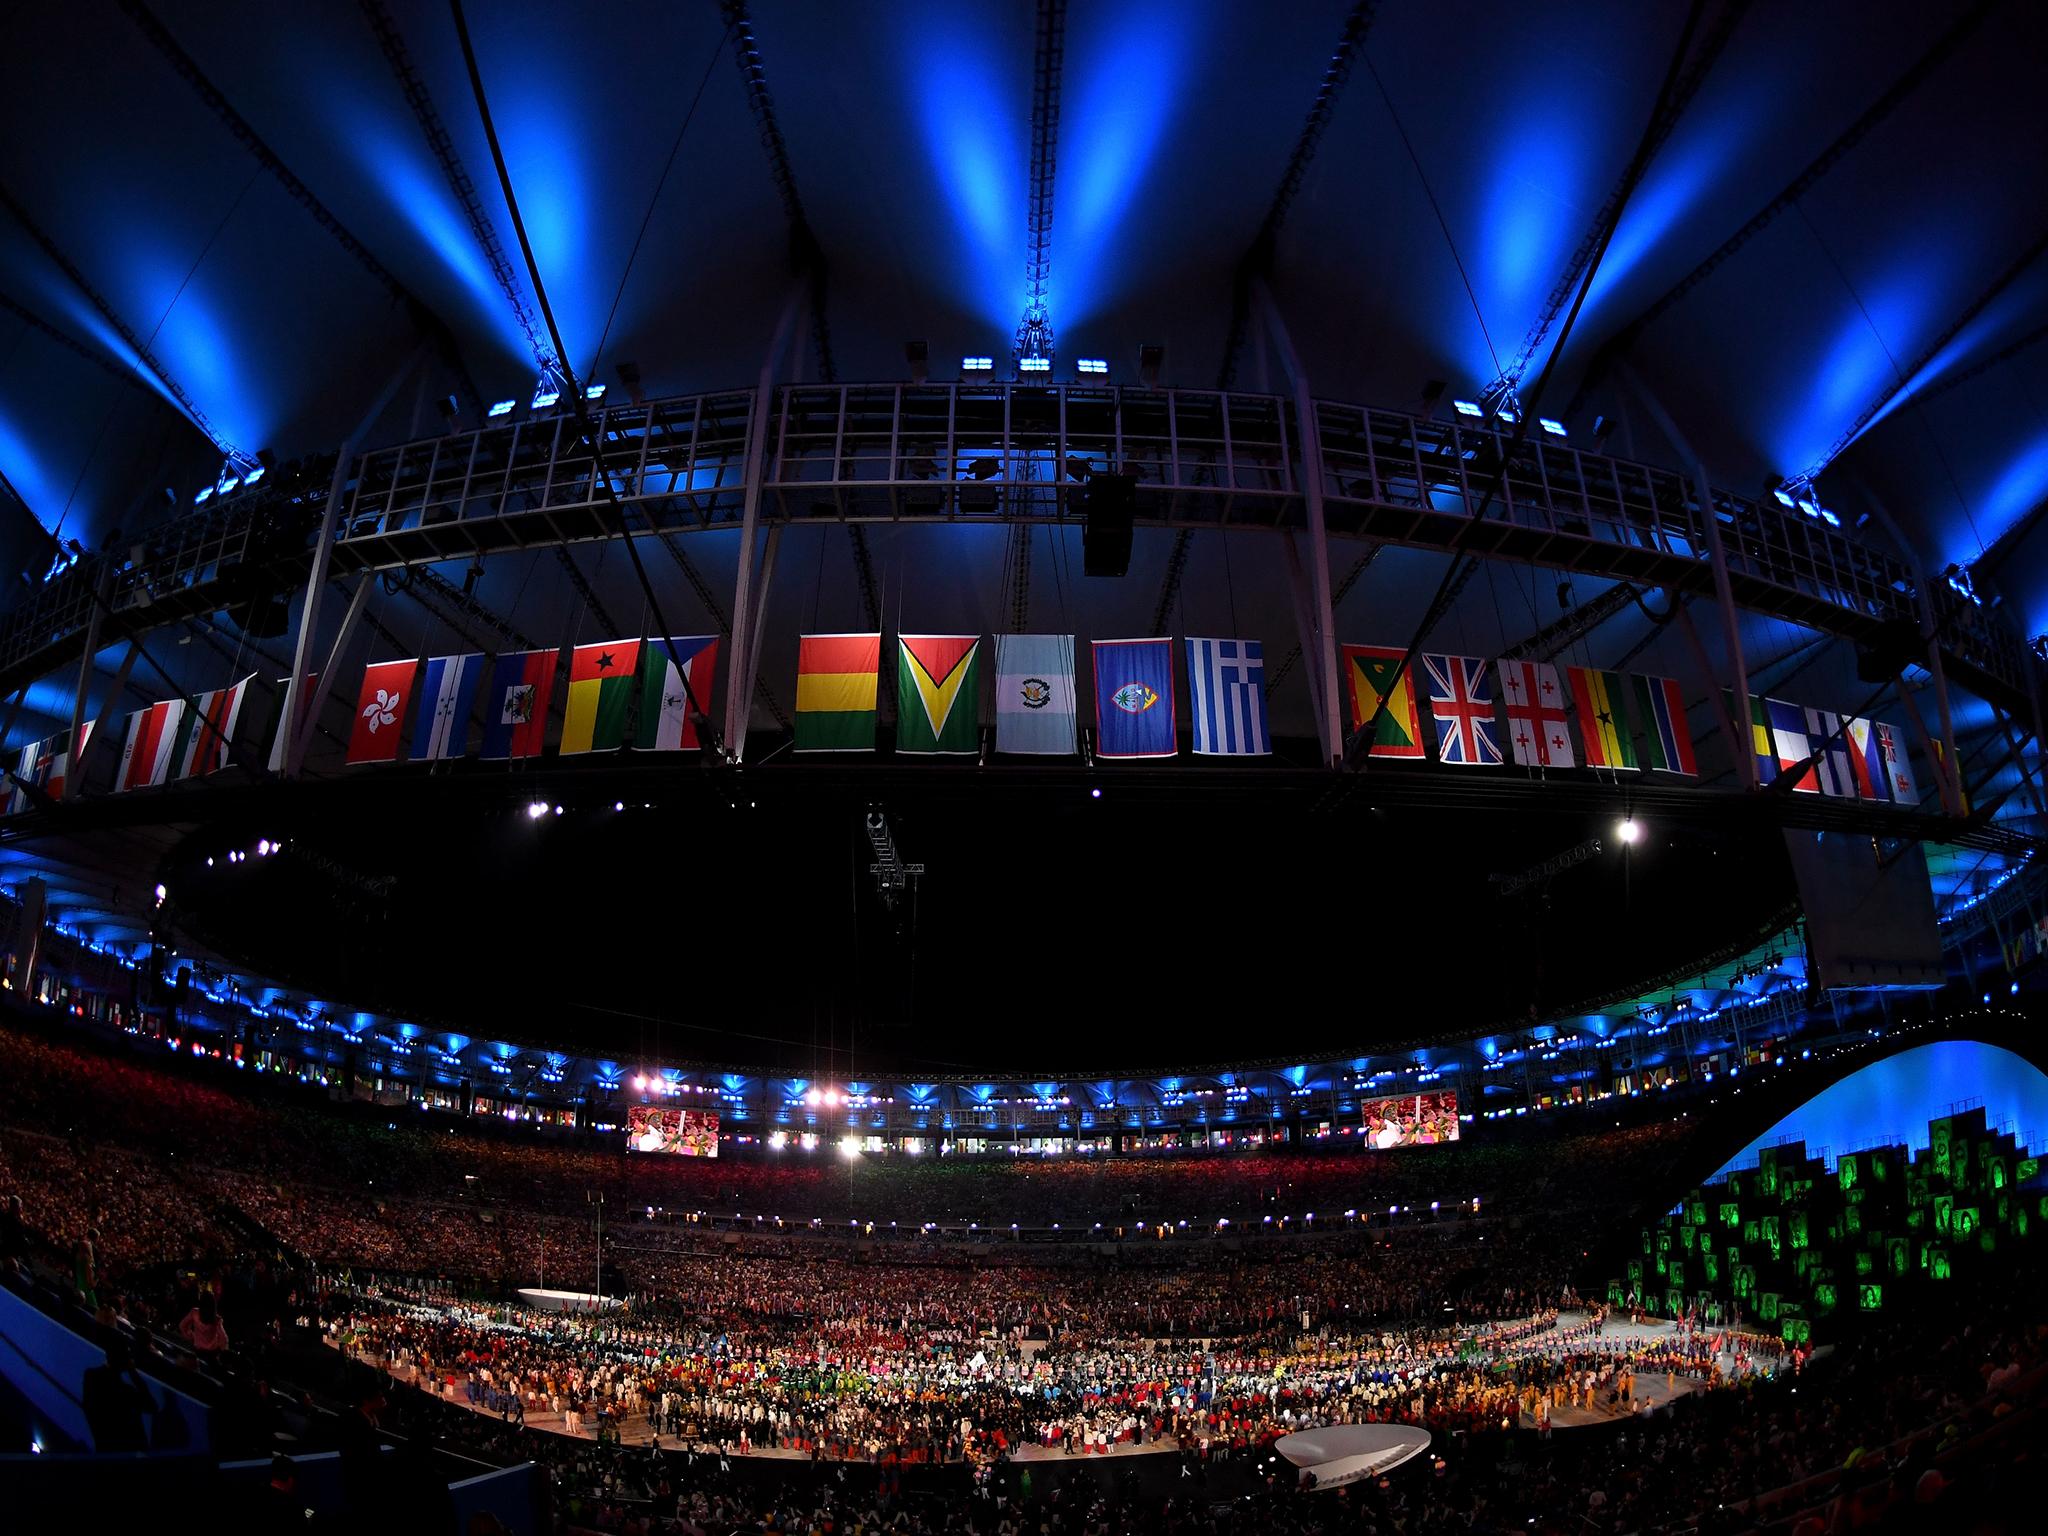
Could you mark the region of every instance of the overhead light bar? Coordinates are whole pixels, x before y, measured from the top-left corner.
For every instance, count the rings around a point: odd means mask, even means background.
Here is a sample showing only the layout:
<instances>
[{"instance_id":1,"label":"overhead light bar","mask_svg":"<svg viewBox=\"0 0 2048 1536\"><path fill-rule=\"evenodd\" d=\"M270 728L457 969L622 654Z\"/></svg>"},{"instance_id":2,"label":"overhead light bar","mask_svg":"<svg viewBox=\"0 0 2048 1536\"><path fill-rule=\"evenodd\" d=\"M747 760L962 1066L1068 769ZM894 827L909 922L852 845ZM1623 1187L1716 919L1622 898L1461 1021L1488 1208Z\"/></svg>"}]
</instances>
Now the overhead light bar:
<instances>
[{"instance_id":1,"label":"overhead light bar","mask_svg":"<svg viewBox=\"0 0 2048 1536\"><path fill-rule=\"evenodd\" d=\"M1788 509L1796 508L1796 500L1789 490L1782 486L1772 488L1772 495L1783 506Z\"/></svg>"},{"instance_id":2,"label":"overhead light bar","mask_svg":"<svg viewBox=\"0 0 2048 1536\"><path fill-rule=\"evenodd\" d=\"M1455 410L1461 415L1473 418L1481 418L1485 414L1481 406L1474 402L1462 399L1454 399Z\"/></svg>"},{"instance_id":3,"label":"overhead light bar","mask_svg":"<svg viewBox=\"0 0 2048 1536\"><path fill-rule=\"evenodd\" d=\"M552 389L545 389L535 393L532 399L530 408L536 410L550 408L557 404L560 398L560 390Z\"/></svg>"},{"instance_id":4,"label":"overhead light bar","mask_svg":"<svg viewBox=\"0 0 2048 1536\"><path fill-rule=\"evenodd\" d=\"M1562 422L1554 418L1539 417L1539 425L1544 432L1550 435L1562 438L1568 435L1567 430Z\"/></svg>"},{"instance_id":5,"label":"overhead light bar","mask_svg":"<svg viewBox=\"0 0 2048 1536\"><path fill-rule=\"evenodd\" d=\"M244 474L243 483L244 488L254 485L264 478L266 467L259 463Z\"/></svg>"},{"instance_id":6,"label":"overhead light bar","mask_svg":"<svg viewBox=\"0 0 2048 1536\"><path fill-rule=\"evenodd\" d=\"M214 493L214 486L208 485L196 492L193 499L193 505L200 505L211 499Z\"/></svg>"},{"instance_id":7,"label":"overhead light bar","mask_svg":"<svg viewBox=\"0 0 2048 1536\"><path fill-rule=\"evenodd\" d=\"M992 370L993 362L992 357L985 355L970 355L962 357L961 366L963 372L986 372Z\"/></svg>"},{"instance_id":8,"label":"overhead light bar","mask_svg":"<svg viewBox=\"0 0 2048 1536\"><path fill-rule=\"evenodd\" d=\"M1043 357L1022 357L1018 364L1020 372L1044 373L1050 371L1052 364L1051 359Z\"/></svg>"},{"instance_id":9,"label":"overhead light bar","mask_svg":"<svg viewBox=\"0 0 2048 1536\"><path fill-rule=\"evenodd\" d=\"M491 418L499 418L510 414L516 404L515 400L507 399L493 403L487 410L487 416Z\"/></svg>"},{"instance_id":10,"label":"overhead light bar","mask_svg":"<svg viewBox=\"0 0 2048 1536\"><path fill-rule=\"evenodd\" d=\"M1108 371L1108 365L1106 359L1087 358L1077 359L1076 366L1077 372L1086 375L1106 375Z\"/></svg>"},{"instance_id":11,"label":"overhead light bar","mask_svg":"<svg viewBox=\"0 0 2048 1536\"><path fill-rule=\"evenodd\" d=\"M584 389L584 398L588 401L598 401L604 397L608 386L602 383L593 383Z\"/></svg>"},{"instance_id":12,"label":"overhead light bar","mask_svg":"<svg viewBox=\"0 0 2048 1536\"><path fill-rule=\"evenodd\" d=\"M221 482L219 488L219 493L224 496L234 492L242 483L239 476L232 475L224 478Z\"/></svg>"}]
</instances>

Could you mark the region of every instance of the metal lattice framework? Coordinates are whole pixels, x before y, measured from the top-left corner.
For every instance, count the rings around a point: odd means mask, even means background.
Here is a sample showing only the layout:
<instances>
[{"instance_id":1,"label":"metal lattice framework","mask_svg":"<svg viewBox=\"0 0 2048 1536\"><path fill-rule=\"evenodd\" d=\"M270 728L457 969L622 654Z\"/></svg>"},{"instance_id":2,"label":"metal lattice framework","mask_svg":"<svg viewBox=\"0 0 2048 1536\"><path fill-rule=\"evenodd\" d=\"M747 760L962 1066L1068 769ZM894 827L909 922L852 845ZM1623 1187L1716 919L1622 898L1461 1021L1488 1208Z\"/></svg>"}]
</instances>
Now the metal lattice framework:
<instances>
[{"instance_id":1,"label":"metal lattice framework","mask_svg":"<svg viewBox=\"0 0 2048 1536\"><path fill-rule=\"evenodd\" d=\"M1265 394L994 383L793 385L777 389L764 429L760 515L769 524L900 522L1056 523L1080 515L1078 465L1118 464L1137 478L1138 522L1151 527L1301 530L1306 526L1293 401ZM1555 437L1516 441L1501 424L1314 401L1322 487L1330 535L1516 561L1692 593L1711 590L1706 515L1718 520L1734 598L1740 607L1859 641L1918 627L1918 580L1909 567L1848 533L1762 500L1717 490L1704 511L1688 474L1585 451ZM619 537L620 504L641 533L738 528L744 511L753 391L738 390L614 405L594 413L612 483L607 496L571 417L543 414L369 451L346 467L331 554L335 576ZM301 578L326 491L315 475L297 497L266 488L176 519L119 556L92 556L37 592L0 625L0 687L12 689L78 652L103 559L116 559L111 601L126 623L142 629L222 607L225 592L267 559L283 582ZM2032 660L2005 625L1935 582L1931 587L1945 657L1971 687L2015 708L2032 696ZM1496 475L1502 487L1476 527L1472 518Z\"/></svg>"}]
</instances>

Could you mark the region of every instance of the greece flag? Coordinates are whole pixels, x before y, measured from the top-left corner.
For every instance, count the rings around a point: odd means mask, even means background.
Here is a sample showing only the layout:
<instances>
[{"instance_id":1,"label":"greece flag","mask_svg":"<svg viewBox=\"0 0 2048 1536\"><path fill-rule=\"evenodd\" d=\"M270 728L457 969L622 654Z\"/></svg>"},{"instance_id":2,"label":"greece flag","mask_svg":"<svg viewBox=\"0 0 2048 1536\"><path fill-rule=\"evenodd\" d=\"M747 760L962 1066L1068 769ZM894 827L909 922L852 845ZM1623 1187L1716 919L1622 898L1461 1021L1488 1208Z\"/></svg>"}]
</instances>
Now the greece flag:
<instances>
[{"instance_id":1,"label":"greece flag","mask_svg":"<svg viewBox=\"0 0 2048 1536\"><path fill-rule=\"evenodd\" d=\"M1199 755L1269 755L1271 750L1267 727L1261 642L1232 639L1205 639L1187 638L1194 752Z\"/></svg>"}]
</instances>

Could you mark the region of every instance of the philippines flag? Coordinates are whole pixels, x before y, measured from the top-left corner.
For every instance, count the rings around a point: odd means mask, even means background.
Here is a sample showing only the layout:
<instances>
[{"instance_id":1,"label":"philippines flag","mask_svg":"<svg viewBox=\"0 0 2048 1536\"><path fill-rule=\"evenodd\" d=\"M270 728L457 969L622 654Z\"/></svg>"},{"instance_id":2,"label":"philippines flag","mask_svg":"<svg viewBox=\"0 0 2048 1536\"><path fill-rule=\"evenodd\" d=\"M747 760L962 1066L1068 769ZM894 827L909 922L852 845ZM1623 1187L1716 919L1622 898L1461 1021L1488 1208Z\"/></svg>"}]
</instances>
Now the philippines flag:
<instances>
[{"instance_id":1,"label":"philippines flag","mask_svg":"<svg viewBox=\"0 0 2048 1536\"><path fill-rule=\"evenodd\" d=\"M1498 742L1489 662L1482 658L1423 653L1421 658L1431 710L1437 729L1439 760L1446 764L1481 766L1500 765L1504 759Z\"/></svg>"},{"instance_id":2,"label":"philippines flag","mask_svg":"<svg viewBox=\"0 0 2048 1536\"><path fill-rule=\"evenodd\" d=\"M469 725L486 660L481 652L457 655L432 657L426 661L416 693L409 755L412 760L442 760L462 757L466 745Z\"/></svg>"},{"instance_id":3,"label":"philippines flag","mask_svg":"<svg viewBox=\"0 0 2048 1536\"><path fill-rule=\"evenodd\" d=\"M129 715L126 736L115 784L116 791L163 785L167 780L186 705L182 698L159 702Z\"/></svg>"},{"instance_id":4,"label":"philippines flag","mask_svg":"<svg viewBox=\"0 0 2048 1536\"><path fill-rule=\"evenodd\" d=\"M1847 755L1855 798L1873 801L1888 801L1892 795L1872 721L1858 717L1849 717L1843 722L1847 743Z\"/></svg>"},{"instance_id":5,"label":"philippines flag","mask_svg":"<svg viewBox=\"0 0 2048 1536\"><path fill-rule=\"evenodd\" d=\"M1262 644L1256 640L1187 638L1194 751L1197 755L1269 755L1271 751L1267 725Z\"/></svg>"},{"instance_id":6,"label":"philippines flag","mask_svg":"<svg viewBox=\"0 0 2048 1536\"><path fill-rule=\"evenodd\" d=\"M419 663L417 657L367 665L356 705L345 762L349 764L397 761L400 748L401 722L406 711Z\"/></svg>"},{"instance_id":7,"label":"philippines flag","mask_svg":"<svg viewBox=\"0 0 2048 1536\"><path fill-rule=\"evenodd\" d=\"M560 654L556 649L499 655L486 701L480 757L488 761L540 756L543 749L552 690Z\"/></svg>"},{"instance_id":8,"label":"philippines flag","mask_svg":"<svg viewBox=\"0 0 2048 1536\"><path fill-rule=\"evenodd\" d=\"M1175 713L1171 642L1167 637L1093 641L1097 734L1096 756L1106 759L1170 758L1177 753L1177 722Z\"/></svg>"},{"instance_id":9,"label":"philippines flag","mask_svg":"<svg viewBox=\"0 0 2048 1536\"><path fill-rule=\"evenodd\" d=\"M1856 798L1858 793L1844 724L1839 716L1831 712L1808 707L1805 711L1807 731L1812 743L1810 750L1819 753L1816 770L1822 795L1839 798Z\"/></svg>"}]
</instances>

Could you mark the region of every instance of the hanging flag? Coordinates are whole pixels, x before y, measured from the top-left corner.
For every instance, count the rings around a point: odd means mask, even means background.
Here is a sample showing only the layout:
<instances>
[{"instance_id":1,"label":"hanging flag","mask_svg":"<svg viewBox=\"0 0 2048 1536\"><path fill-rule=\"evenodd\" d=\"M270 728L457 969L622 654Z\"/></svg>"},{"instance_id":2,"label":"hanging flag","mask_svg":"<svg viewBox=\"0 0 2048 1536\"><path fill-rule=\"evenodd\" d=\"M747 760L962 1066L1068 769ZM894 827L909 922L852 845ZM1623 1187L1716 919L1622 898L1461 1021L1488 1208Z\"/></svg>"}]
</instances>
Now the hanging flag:
<instances>
[{"instance_id":1,"label":"hanging flag","mask_svg":"<svg viewBox=\"0 0 2048 1536\"><path fill-rule=\"evenodd\" d=\"M1586 766L1633 771L1639 769L1625 708L1622 674L1578 667L1567 667L1567 681L1578 717L1580 733L1586 749Z\"/></svg>"},{"instance_id":2,"label":"hanging flag","mask_svg":"<svg viewBox=\"0 0 2048 1536\"><path fill-rule=\"evenodd\" d=\"M996 661L996 751L1008 753L1039 755L1072 755L1077 752L1077 715L1074 679L1074 637L1070 635L997 635L994 640Z\"/></svg>"},{"instance_id":3,"label":"hanging flag","mask_svg":"<svg viewBox=\"0 0 2048 1536\"><path fill-rule=\"evenodd\" d=\"M642 696L634 743L639 749L671 751L697 749L701 744L691 702L693 694L697 708L708 716L716 664L717 636L695 636L648 642L642 657ZM683 663L679 673L671 653Z\"/></svg>"},{"instance_id":4,"label":"hanging flag","mask_svg":"<svg viewBox=\"0 0 2048 1536\"><path fill-rule=\"evenodd\" d=\"M1683 698L1675 679L1630 673L1629 678L1638 717L1644 728L1645 751L1643 765L1650 769L1688 776L1697 775L1697 765Z\"/></svg>"},{"instance_id":5,"label":"hanging flag","mask_svg":"<svg viewBox=\"0 0 2048 1536\"><path fill-rule=\"evenodd\" d=\"M1892 799L1891 783L1875 726L1871 720L1849 716L1844 723L1850 772L1856 797L1863 800L1884 802Z\"/></svg>"},{"instance_id":6,"label":"hanging flag","mask_svg":"<svg viewBox=\"0 0 2048 1536\"><path fill-rule=\"evenodd\" d=\"M37 781L53 801L61 801L67 798L71 782L70 765L75 760L70 745L71 732L68 728L45 741L36 769ZM80 750L90 739L95 722L88 719L82 723L79 733Z\"/></svg>"},{"instance_id":7,"label":"hanging flag","mask_svg":"<svg viewBox=\"0 0 2048 1536\"><path fill-rule=\"evenodd\" d=\"M1958 802L1962 814L1968 816L1972 810L1967 784L1959 773L1957 785ZM1937 739L1931 739L1930 743L1938 773L1945 761L1945 754L1942 742Z\"/></svg>"},{"instance_id":8,"label":"hanging flag","mask_svg":"<svg viewBox=\"0 0 2048 1536\"><path fill-rule=\"evenodd\" d=\"M1773 779L1780 773L1798 772L1792 787L1796 793L1819 794L1820 786L1814 767L1805 761L1813 754L1814 745L1808 733L1806 715L1800 706L1767 697L1763 702L1772 747L1776 760Z\"/></svg>"},{"instance_id":9,"label":"hanging flag","mask_svg":"<svg viewBox=\"0 0 2048 1536\"><path fill-rule=\"evenodd\" d=\"M198 712L196 717L187 712L183 723L174 776L180 780L214 774L228 766L247 686L256 674L251 674L231 686L199 694L196 701Z\"/></svg>"},{"instance_id":10,"label":"hanging flag","mask_svg":"<svg viewBox=\"0 0 2048 1536\"><path fill-rule=\"evenodd\" d=\"M479 756L487 761L539 757L544 747L547 720L560 653L555 649L501 654L496 658L483 716L483 734Z\"/></svg>"},{"instance_id":11,"label":"hanging flag","mask_svg":"<svg viewBox=\"0 0 2048 1536\"><path fill-rule=\"evenodd\" d=\"M1759 786L1770 783L1778 777L1779 765L1777 745L1763 699L1759 696L1749 695L1748 700L1750 743ZM1724 701L1732 712L1735 708L1733 691L1725 688L1721 690Z\"/></svg>"},{"instance_id":12,"label":"hanging flag","mask_svg":"<svg viewBox=\"0 0 2048 1536\"><path fill-rule=\"evenodd\" d=\"M896 751L911 754L975 754L978 750L979 636L899 635Z\"/></svg>"},{"instance_id":13,"label":"hanging flag","mask_svg":"<svg viewBox=\"0 0 2048 1536\"><path fill-rule=\"evenodd\" d=\"M1839 715L1808 706L1804 711L1806 730L1811 743L1810 751L1819 753L1815 769L1820 793L1827 797L1856 798L1858 794L1845 725Z\"/></svg>"},{"instance_id":14,"label":"hanging flag","mask_svg":"<svg viewBox=\"0 0 2048 1536\"><path fill-rule=\"evenodd\" d=\"M1097 730L1096 757L1106 759L1172 758L1177 752L1177 719L1175 710L1171 641L1161 638L1092 641Z\"/></svg>"},{"instance_id":15,"label":"hanging flag","mask_svg":"<svg viewBox=\"0 0 2048 1536\"><path fill-rule=\"evenodd\" d=\"M1913 777L1905 739L1899 731L1888 723L1879 722L1875 727L1884 776L1894 802L1909 807L1918 806L1919 794Z\"/></svg>"},{"instance_id":16,"label":"hanging flag","mask_svg":"<svg viewBox=\"0 0 2048 1536\"><path fill-rule=\"evenodd\" d=\"M468 729L486 660L481 652L428 658L414 696L414 709L409 756L413 760L442 760L462 757L467 744Z\"/></svg>"},{"instance_id":17,"label":"hanging flag","mask_svg":"<svg viewBox=\"0 0 2048 1536\"><path fill-rule=\"evenodd\" d=\"M411 699L419 659L407 658L367 665L360 688L345 757L347 764L396 762L400 751L401 723Z\"/></svg>"},{"instance_id":18,"label":"hanging flag","mask_svg":"<svg viewBox=\"0 0 2048 1536\"><path fill-rule=\"evenodd\" d=\"M1342 646L1342 659L1350 705L1350 734L1355 737L1377 713L1378 721L1369 755L1382 758L1419 759L1425 756L1413 686L1412 670L1399 667L1405 653L1399 649L1358 645Z\"/></svg>"},{"instance_id":19,"label":"hanging flag","mask_svg":"<svg viewBox=\"0 0 2048 1536\"><path fill-rule=\"evenodd\" d=\"M1513 761L1522 766L1556 768L1574 767L1575 763L1563 694L1554 664L1544 662L1520 660L1501 662L1502 692L1506 710Z\"/></svg>"},{"instance_id":20,"label":"hanging flag","mask_svg":"<svg viewBox=\"0 0 2048 1536\"><path fill-rule=\"evenodd\" d=\"M284 727L284 715L289 695L289 677L277 679L266 731L270 744L267 759L268 772L279 775L283 772L287 755L289 733ZM318 695L318 674L306 674L301 691L301 720L310 717L317 718L320 702Z\"/></svg>"},{"instance_id":21,"label":"hanging flag","mask_svg":"<svg viewBox=\"0 0 2048 1536\"><path fill-rule=\"evenodd\" d=\"M1271 755L1267 722L1262 642L1231 639L1187 639L1193 749L1196 755Z\"/></svg>"},{"instance_id":22,"label":"hanging flag","mask_svg":"<svg viewBox=\"0 0 2048 1536\"><path fill-rule=\"evenodd\" d=\"M187 706L183 699L173 699L154 704L129 715L122 756L114 785L117 792L167 783L175 744Z\"/></svg>"},{"instance_id":23,"label":"hanging flag","mask_svg":"<svg viewBox=\"0 0 2048 1536\"><path fill-rule=\"evenodd\" d=\"M575 646L572 651L562 733L558 755L617 750L624 746L627 716L642 641L634 639Z\"/></svg>"},{"instance_id":24,"label":"hanging flag","mask_svg":"<svg viewBox=\"0 0 2048 1536\"><path fill-rule=\"evenodd\" d=\"M1424 669L1425 685L1437 734L1438 759L1447 765L1497 766L1504 761L1498 739L1490 664L1483 658L1423 653L1420 658Z\"/></svg>"},{"instance_id":25,"label":"hanging flag","mask_svg":"<svg viewBox=\"0 0 2048 1536\"><path fill-rule=\"evenodd\" d=\"M877 686L881 635L877 633L801 635L793 748L798 751L872 751L875 747Z\"/></svg>"},{"instance_id":26,"label":"hanging flag","mask_svg":"<svg viewBox=\"0 0 2048 1536\"><path fill-rule=\"evenodd\" d=\"M26 743L19 751L14 776L10 780L7 808L8 814L19 814L28 810L32 803L26 786L36 783L42 756L47 746L45 741Z\"/></svg>"}]
</instances>

